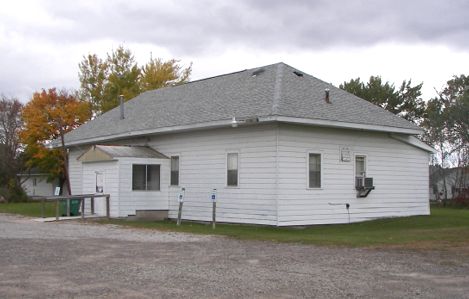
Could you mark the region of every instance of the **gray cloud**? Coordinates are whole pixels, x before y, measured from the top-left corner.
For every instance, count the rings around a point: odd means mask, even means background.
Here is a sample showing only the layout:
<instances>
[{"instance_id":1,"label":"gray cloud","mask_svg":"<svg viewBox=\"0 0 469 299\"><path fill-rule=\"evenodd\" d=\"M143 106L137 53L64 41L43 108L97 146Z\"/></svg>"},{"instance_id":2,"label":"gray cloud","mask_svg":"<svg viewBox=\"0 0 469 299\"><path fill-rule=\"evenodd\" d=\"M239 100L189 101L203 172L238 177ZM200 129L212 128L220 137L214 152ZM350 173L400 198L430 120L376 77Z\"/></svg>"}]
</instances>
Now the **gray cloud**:
<instances>
[{"instance_id":1,"label":"gray cloud","mask_svg":"<svg viewBox=\"0 0 469 299\"><path fill-rule=\"evenodd\" d=\"M469 43L469 1L362 1L358 0L346 1L246 1L180 1L167 7L151 1L136 2L132 1L104 2L90 6L83 6L73 2L64 7L60 2L50 2L46 4L49 11L74 25L42 31L44 35L54 35L59 39L82 40L108 38L133 42L149 42L166 47L181 53L185 53L235 45L246 45L256 47L289 48L317 48L332 47L336 45L363 46L388 40L406 42L413 41L446 43L454 47L467 47Z\"/></svg>"},{"instance_id":2,"label":"gray cloud","mask_svg":"<svg viewBox=\"0 0 469 299\"><path fill-rule=\"evenodd\" d=\"M178 1L177 4L166 5L149 1L88 2L84 5L77 1L68 2L48 1L44 4L47 9L58 21L62 21L66 26L57 27L23 27L25 34L43 35L48 38L52 37L62 42L86 41L107 38L111 38L118 41L151 43L168 48L172 51L179 54L195 53L240 45L250 47L268 47L274 49L319 49L337 46L368 46L384 41L419 42L440 43L459 48L469 48L469 1L406 1L402 0L384 1L294 1L268 0L254 1Z\"/></svg>"},{"instance_id":3,"label":"gray cloud","mask_svg":"<svg viewBox=\"0 0 469 299\"><path fill-rule=\"evenodd\" d=\"M463 0L434 1L416 0L390 0L376 1L354 0L302 0L294 1L276 0L240 1L190 0L161 2L142 0L122 0L110 1L100 0L64 1L44 0L40 2L41 14L30 13L32 19L0 14L0 93L13 94L27 94L39 87L47 87L61 84L66 87L76 86L76 69L70 69L70 65L77 66L76 55L57 61L57 55L69 55L76 44L92 44L106 39L115 43L145 43L165 48L175 57L215 56L230 48L239 47L255 50L263 50L270 53L279 52L312 51L334 48L367 47L384 42L440 44L459 50L469 52L469 1ZM43 43L58 49L56 53L46 53L47 49L36 49ZM69 66L68 70L61 70L61 64ZM15 43L10 44L9 39L15 39ZM28 9L28 4L24 4L24 9ZM62 78L65 73L72 74Z\"/></svg>"}]
</instances>

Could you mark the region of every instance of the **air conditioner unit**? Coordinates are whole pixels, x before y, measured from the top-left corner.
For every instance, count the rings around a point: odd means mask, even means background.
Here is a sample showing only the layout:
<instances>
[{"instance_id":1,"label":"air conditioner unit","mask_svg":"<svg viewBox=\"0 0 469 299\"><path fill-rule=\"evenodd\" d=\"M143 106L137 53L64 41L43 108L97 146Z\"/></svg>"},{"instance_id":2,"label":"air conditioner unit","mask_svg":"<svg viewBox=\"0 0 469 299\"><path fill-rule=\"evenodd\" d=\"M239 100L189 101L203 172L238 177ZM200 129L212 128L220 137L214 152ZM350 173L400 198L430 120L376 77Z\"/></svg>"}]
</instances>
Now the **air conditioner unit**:
<instances>
[{"instance_id":1,"label":"air conditioner unit","mask_svg":"<svg viewBox=\"0 0 469 299\"><path fill-rule=\"evenodd\" d=\"M367 188L374 188L373 183L373 178L364 178L364 187Z\"/></svg>"},{"instance_id":2,"label":"air conditioner unit","mask_svg":"<svg viewBox=\"0 0 469 299\"><path fill-rule=\"evenodd\" d=\"M367 197L370 192L375 189L374 185L373 184L373 178L369 177L356 177L356 185L355 187L357 191L357 197Z\"/></svg>"}]
</instances>

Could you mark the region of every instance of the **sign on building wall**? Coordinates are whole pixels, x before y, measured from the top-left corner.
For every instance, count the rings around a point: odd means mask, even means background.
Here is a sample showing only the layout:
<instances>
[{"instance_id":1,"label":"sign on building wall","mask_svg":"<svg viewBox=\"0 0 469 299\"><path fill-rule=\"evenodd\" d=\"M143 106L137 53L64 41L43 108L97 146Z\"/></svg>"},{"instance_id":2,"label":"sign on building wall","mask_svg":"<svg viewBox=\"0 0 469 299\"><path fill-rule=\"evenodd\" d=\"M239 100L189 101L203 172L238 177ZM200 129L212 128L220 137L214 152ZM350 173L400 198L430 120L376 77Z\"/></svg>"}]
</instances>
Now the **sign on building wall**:
<instances>
[{"instance_id":1,"label":"sign on building wall","mask_svg":"<svg viewBox=\"0 0 469 299\"><path fill-rule=\"evenodd\" d=\"M347 146L343 146L345 147L341 147L340 152L340 158L342 162L350 162L351 160L351 155L350 148Z\"/></svg>"},{"instance_id":2,"label":"sign on building wall","mask_svg":"<svg viewBox=\"0 0 469 299\"><path fill-rule=\"evenodd\" d=\"M104 173L100 172L95 172L96 174L96 193L103 193L104 191Z\"/></svg>"}]
</instances>

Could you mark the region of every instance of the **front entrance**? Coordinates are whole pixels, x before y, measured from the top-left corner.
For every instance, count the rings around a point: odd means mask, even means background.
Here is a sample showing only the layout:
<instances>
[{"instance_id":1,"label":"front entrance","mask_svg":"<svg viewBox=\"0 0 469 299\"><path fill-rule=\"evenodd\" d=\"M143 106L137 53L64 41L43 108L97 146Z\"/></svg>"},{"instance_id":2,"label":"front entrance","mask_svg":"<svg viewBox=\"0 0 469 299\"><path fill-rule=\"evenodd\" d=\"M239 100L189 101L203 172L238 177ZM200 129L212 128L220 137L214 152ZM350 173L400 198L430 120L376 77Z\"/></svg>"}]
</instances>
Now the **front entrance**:
<instances>
[{"instance_id":1,"label":"front entrance","mask_svg":"<svg viewBox=\"0 0 469 299\"><path fill-rule=\"evenodd\" d=\"M111 196L111 208L117 199L114 192L118 187L114 185L118 182L116 181L118 169L116 160L111 162L103 162L83 163L83 194L109 194L113 193ZM98 198L94 200L95 214L102 216L106 215L106 204L104 198ZM86 212L90 212L91 203L88 199L85 204Z\"/></svg>"}]
</instances>

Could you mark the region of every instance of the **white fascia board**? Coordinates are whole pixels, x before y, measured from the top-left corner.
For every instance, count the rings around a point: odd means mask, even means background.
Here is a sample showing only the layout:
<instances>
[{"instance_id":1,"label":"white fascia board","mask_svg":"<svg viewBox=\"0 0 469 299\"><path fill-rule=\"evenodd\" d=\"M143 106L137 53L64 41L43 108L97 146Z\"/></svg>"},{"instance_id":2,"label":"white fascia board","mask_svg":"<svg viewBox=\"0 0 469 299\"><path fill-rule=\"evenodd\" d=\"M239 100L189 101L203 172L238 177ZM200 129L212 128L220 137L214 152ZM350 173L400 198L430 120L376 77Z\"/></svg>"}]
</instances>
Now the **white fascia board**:
<instances>
[{"instance_id":1,"label":"white fascia board","mask_svg":"<svg viewBox=\"0 0 469 299\"><path fill-rule=\"evenodd\" d=\"M416 147L431 153L436 154L437 152L435 149L421 141L417 138L413 136L405 136L394 134L389 134L392 138L408 144Z\"/></svg>"},{"instance_id":2,"label":"white fascia board","mask_svg":"<svg viewBox=\"0 0 469 299\"><path fill-rule=\"evenodd\" d=\"M165 127L153 129L144 130L129 132L118 134L106 136L102 136L94 138L83 139L75 141L70 142L66 142L66 147L76 146L79 145L92 144L98 142L109 141L126 138L133 137L137 137L154 134L159 134L180 132L196 130L203 129L212 129L224 127L231 126L232 119L228 119L230 120L225 120L209 122L194 124L177 126Z\"/></svg>"},{"instance_id":3,"label":"white fascia board","mask_svg":"<svg viewBox=\"0 0 469 299\"><path fill-rule=\"evenodd\" d=\"M372 131L394 133L399 133L412 135L416 135L420 134L424 131L420 129L412 129L395 127L375 125L364 124L354 123L335 121L316 119L310 119L290 117L280 116L276 116L274 120L281 122L297 124L303 124L319 126L338 128L352 129L359 130Z\"/></svg>"},{"instance_id":4,"label":"white fascia board","mask_svg":"<svg viewBox=\"0 0 469 299\"><path fill-rule=\"evenodd\" d=\"M421 134L423 130L417 129L411 129L374 125L361 124L326 120L300 118L280 116L268 116L264 117L259 117L259 123L264 123L279 122L327 127L359 130L407 134L414 135ZM98 142L109 141L132 137L138 137L148 135L180 132L197 130L221 128L224 127L231 127L232 123L232 119L223 120L178 126L165 127L153 129L143 130L93 138L84 139L70 142L66 142L66 147L89 144L93 144Z\"/></svg>"}]
</instances>

